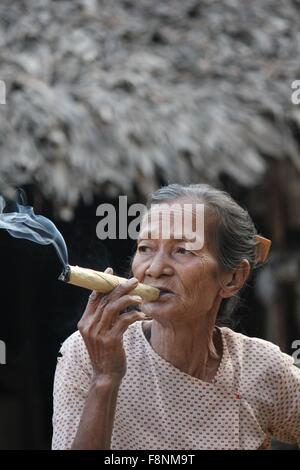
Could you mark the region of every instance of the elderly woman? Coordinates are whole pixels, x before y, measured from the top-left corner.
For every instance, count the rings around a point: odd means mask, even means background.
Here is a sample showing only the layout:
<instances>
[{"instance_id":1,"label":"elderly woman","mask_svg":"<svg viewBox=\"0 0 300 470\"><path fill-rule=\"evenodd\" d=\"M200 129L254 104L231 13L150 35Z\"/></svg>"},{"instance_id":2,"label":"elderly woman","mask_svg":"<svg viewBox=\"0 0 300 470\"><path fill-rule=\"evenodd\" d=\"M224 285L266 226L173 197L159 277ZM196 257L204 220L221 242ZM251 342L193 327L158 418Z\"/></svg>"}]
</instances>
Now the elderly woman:
<instances>
[{"instance_id":1,"label":"elderly woman","mask_svg":"<svg viewBox=\"0 0 300 470\"><path fill-rule=\"evenodd\" d=\"M169 237L150 237L157 232L156 222L144 216L132 266L133 277L107 295L92 293L76 332L66 340L61 349L62 356L58 361L54 384L53 449L168 449L179 450L202 449L251 449L268 448L272 436L288 443L300 443L300 372L291 358L270 342L236 333L231 328L215 326L220 311L228 310L249 277L257 261L256 230L249 214L226 193L202 184L184 186L173 184L157 190L150 199L148 206L148 216L157 204L180 205L195 203L204 204L204 245L195 249L188 249L184 235L179 239L174 236L174 222ZM161 292L157 301L147 302L130 294L138 281L159 288Z\"/></svg>"}]
</instances>

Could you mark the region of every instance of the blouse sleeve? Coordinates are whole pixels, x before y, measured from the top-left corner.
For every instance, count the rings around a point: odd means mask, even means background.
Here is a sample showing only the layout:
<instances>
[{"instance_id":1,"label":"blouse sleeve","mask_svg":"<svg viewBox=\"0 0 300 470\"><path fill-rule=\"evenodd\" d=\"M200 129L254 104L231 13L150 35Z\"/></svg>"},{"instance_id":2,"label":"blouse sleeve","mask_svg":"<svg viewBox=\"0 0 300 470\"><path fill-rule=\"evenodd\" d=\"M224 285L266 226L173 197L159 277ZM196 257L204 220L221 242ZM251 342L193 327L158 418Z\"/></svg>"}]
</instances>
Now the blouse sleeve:
<instances>
[{"instance_id":1,"label":"blouse sleeve","mask_svg":"<svg viewBox=\"0 0 300 470\"><path fill-rule=\"evenodd\" d=\"M70 449L76 434L80 419L85 403L88 394L90 382L90 364L88 354L79 332L76 332L65 341L60 349L61 357L58 358L54 380L53 401L53 427L52 450L65 450Z\"/></svg>"},{"instance_id":2,"label":"blouse sleeve","mask_svg":"<svg viewBox=\"0 0 300 470\"><path fill-rule=\"evenodd\" d=\"M282 354L283 358L282 364L280 365L281 371L277 394L273 409L271 423L271 434L277 439L283 442L300 445L300 369L294 365L292 358L286 354Z\"/></svg>"}]
</instances>

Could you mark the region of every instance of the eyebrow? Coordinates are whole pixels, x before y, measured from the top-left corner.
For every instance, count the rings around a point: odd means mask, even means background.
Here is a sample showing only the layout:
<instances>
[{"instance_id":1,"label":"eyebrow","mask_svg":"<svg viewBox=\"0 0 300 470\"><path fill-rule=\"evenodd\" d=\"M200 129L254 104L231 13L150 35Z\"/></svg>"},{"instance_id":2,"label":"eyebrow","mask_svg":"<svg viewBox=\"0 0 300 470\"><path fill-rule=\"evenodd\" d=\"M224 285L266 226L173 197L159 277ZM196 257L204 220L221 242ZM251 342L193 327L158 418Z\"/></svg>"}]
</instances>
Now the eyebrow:
<instances>
[{"instance_id":1,"label":"eyebrow","mask_svg":"<svg viewBox=\"0 0 300 470\"><path fill-rule=\"evenodd\" d=\"M190 240L185 237L181 238L166 238L163 240L170 240L178 242L188 242L192 241ZM145 238L138 236L137 241L137 243L146 240L159 240L162 238L156 239L158 238Z\"/></svg>"}]
</instances>

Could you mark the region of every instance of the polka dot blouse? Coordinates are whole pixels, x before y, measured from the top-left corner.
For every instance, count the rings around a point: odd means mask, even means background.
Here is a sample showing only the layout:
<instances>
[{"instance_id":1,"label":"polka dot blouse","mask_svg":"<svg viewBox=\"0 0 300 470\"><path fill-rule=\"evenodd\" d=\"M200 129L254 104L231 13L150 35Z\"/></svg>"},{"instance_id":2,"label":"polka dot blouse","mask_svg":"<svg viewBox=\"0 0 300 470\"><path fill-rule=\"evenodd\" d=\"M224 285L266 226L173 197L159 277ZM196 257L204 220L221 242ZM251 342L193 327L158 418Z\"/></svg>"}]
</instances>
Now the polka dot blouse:
<instances>
[{"instance_id":1,"label":"polka dot blouse","mask_svg":"<svg viewBox=\"0 0 300 470\"><path fill-rule=\"evenodd\" d=\"M268 448L272 436L284 442L300 444L300 370L294 365L291 357L281 351L276 345L261 339L248 337L226 328L220 328L223 345L222 360L213 382L208 383L184 373L155 353L144 334L141 321L130 326L124 335L124 346L127 358L127 372L119 387L111 445L111 449L128 450L138 449L155 450L238 449L251 449ZM80 332L76 332L63 343L57 365L54 384L53 449L69 449L74 439L89 389L93 369Z\"/></svg>"}]
</instances>

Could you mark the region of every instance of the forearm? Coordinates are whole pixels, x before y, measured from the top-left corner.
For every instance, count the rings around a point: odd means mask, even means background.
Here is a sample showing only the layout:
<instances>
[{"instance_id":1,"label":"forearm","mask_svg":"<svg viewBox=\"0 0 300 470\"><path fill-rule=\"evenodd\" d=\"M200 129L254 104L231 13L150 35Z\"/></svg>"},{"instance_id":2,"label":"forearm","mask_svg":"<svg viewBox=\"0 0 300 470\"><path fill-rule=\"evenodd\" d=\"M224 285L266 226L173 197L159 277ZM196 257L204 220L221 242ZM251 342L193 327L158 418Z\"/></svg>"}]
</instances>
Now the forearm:
<instances>
[{"instance_id":1,"label":"forearm","mask_svg":"<svg viewBox=\"0 0 300 470\"><path fill-rule=\"evenodd\" d=\"M110 449L118 392L121 380L108 377L103 377L93 380L90 389L81 418L75 438L72 445L72 449L77 450L99 450Z\"/></svg>"}]
</instances>

